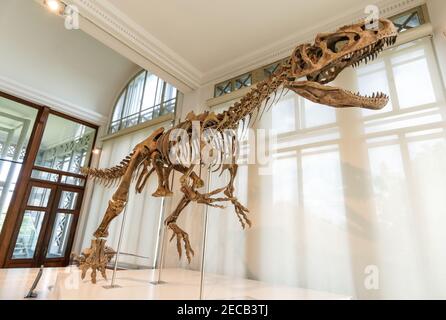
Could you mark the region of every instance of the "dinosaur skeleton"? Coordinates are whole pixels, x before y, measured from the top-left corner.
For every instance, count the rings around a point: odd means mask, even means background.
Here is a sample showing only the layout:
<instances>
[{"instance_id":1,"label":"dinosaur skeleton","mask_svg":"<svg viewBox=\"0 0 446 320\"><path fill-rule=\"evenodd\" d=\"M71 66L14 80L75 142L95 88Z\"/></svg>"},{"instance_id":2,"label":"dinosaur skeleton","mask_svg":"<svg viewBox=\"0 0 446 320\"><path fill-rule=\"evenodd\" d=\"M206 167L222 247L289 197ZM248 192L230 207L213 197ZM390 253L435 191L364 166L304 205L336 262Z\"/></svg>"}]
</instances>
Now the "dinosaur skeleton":
<instances>
[{"instance_id":1,"label":"dinosaur skeleton","mask_svg":"<svg viewBox=\"0 0 446 320\"><path fill-rule=\"evenodd\" d=\"M195 253L191 247L188 234L177 225L177 220L182 211L192 202L200 203L215 207L222 207L221 203L231 203L242 226L252 226L247 214L249 210L241 204L235 195L234 180L237 174L238 165L233 161L219 166L221 172L228 171L230 177L227 186L205 193L198 191L205 183L194 170L204 163L187 163L171 156L172 150L180 144L180 139L172 138L176 129L183 129L191 139L193 123L198 123L201 130L212 129L217 133L227 129L236 130L241 124L250 125L275 103L278 91L285 89L291 90L303 97L317 103L337 108L356 107L377 110L383 108L387 103L389 98L383 93L378 93L368 97L335 87L325 85L334 80L343 69L373 60L386 47L394 44L398 33L390 20L380 19L378 29L369 29L364 22L341 28L333 33L318 34L313 44L303 44L298 46L287 60L267 79L256 84L240 101L235 103L227 110L219 114L207 111L200 114L189 113L184 121L167 130L159 128L134 148L132 153L114 168L106 169L85 168L82 172L108 185L119 184L110 201L102 221L95 232L91 247L83 251L79 262L83 279L88 269L92 268L91 279L95 284L97 270L106 278L105 267L115 252L104 244L111 221L122 212L126 204L132 179L136 179L136 192L141 193L150 175L155 171L158 179L158 188L152 195L156 197L172 196L169 179L173 171L181 173L180 190L183 195L176 208L163 222L173 232L171 241L175 238L180 259L183 245L188 262ZM203 142L200 140L191 147L199 151L203 149ZM229 150L230 158L235 150Z\"/></svg>"}]
</instances>

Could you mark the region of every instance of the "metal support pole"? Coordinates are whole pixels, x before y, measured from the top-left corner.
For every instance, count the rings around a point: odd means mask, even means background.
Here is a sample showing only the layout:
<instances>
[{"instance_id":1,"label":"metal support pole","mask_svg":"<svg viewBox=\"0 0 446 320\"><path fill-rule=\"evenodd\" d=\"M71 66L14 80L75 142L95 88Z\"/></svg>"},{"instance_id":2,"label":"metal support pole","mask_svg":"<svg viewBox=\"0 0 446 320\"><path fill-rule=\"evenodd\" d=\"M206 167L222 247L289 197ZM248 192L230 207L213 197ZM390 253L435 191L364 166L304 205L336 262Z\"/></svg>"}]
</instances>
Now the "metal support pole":
<instances>
[{"instance_id":1,"label":"metal support pole","mask_svg":"<svg viewBox=\"0 0 446 320\"><path fill-rule=\"evenodd\" d=\"M204 299L203 294L204 296L204 282L205 262L206 242L207 238L207 234L208 214L208 210L209 206L207 205L205 206L204 219L203 226L204 226L202 242L202 253L201 264L200 285L200 290L199 299L202 300ZM206 193L209 193L211 180L211 172L208 168L207 179L207 189Z\"/></svg>"},{"instance_id":2,"label":"metal support pole","mask_svg":"<svg viewBox=\"0 0 446 320\"><path fill-rule=\"evenodd\" d=\"M119 237L117 249L115 257L114 267L112 276L111 285L103 286L104 288L109 289L116 288L120 288L120 286L115 284L117 270L119 257L121 249L122 240L124 232L125 222L127 211L127 203L124 209L120 232Z\"/></svg>"},{"instance_id":3,"label":"metal support pole","mask_svg":"<svg viewBox=\"0 0 446 320\"><path fill-rule=\"evenodd\" d=\"M150 284L156 285L165 284L166 282L161 280L162 272L163 267L164 269L164 263L165 255L166 251L165 236L167 232L167 226L164 226L164 211L165 199L163 196L160 212L159 232L161 233L160 238L161 236L161 245L160 256L157 251L155 257L156 261L154 264L155 270L157 269L158 273L156 281L151 281ZM174 111L174 116L171 125L172 128L177 121L177 111L178 93L177 91L176 105ZM170 186L172 189L174 182L175 171L173 171ZM160 258L158 268L156 268L158 261L158 255ZM159 245L157 245L157 250L158 252Z\"/></svg>"},{"instance_id":4,"label":"metal support pole","mask_svg":"<svg viewBox=\"0 0 446 320\"><path fill-rule=\"evenodd\" d=\"M165 199L163 196L162 200L160 212L160 220L159 229L161 233L161 239L160 244L161 248L160 253L160 259L158 267L158 268L154 269L158 272L156 281L151 281L150 283L154 285L166 284L165 283L167 282L162 281L161 278L162 274L162 270L164 266L165 248L165 235L167 231L167 229L165 225L163 228L164 214L164 209ZM158 253L155 258L158 259ZM155 268L158 263L156 261L155 266Z\"/></svg>"},{"instance_id":5,"label":"metal support pole","mask_svg":"<svg viewBox=\"0 0 446 320\"><path fill-rule=\"evenodd\" d=\"M165 240L165 235L167 231L167 227L164 227L163 233L162 236L162 244L160 260L160 264L158 270L158 278L156 282L158 282L155 284L165 284L166 282L161 280L162 278L162 272L164 267L165 251L165 245L166 247Z\"/></svg>"},{"instance_id":6,"label":"metal support pole","mask_svg":"<svg viewBox=\"0 0 446 320\"><path fill-rule=\"evenodd\" d=\"M44 266L42 265L40 268L38 273L28 293L24 298L26 299L33 298L37 298L38 296L38 295L35 291L36 288L40 280L43 273Z\"/></svg>"}]
</instances>

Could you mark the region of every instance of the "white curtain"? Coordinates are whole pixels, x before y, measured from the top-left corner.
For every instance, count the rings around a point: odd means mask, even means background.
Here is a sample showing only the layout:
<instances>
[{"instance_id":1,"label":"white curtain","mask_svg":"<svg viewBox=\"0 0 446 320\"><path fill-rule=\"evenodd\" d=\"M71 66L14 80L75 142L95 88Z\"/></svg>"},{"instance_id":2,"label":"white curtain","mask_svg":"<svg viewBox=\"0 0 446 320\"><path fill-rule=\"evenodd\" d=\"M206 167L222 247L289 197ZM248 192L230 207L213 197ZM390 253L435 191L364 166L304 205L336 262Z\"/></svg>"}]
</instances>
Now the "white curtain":
<instances>
[{"instance_id":1,"label":"white curtain","mask_svg":"<svg viewBox=\"0 0 446 320\"><path fill-rule=\"evenodd\" d=\"M381 90L391 95L391 103L381 111L375 112L356 109L340 110L314 104L292 93L288 94L257 124L258 128L274 129L279 133L272 164L272 174L259 175L260 165L245 165L240 167L236 185L238 198L250 209L253 228L243 232L231 205L226 210L210 209L206 249L206 272L238 278L247 278L263 281L271 285L308 288L364 299L377 298L446 298L446 142L446 120L444 95L430 39L424 38L384 52L379 60L355 70L350 68L341 74L336 84L365 94ZM216 281L206 283L205 294L211 295L223 283ZM212 187L224 185L228 177L211 176Z\"/></svg>"},{"instance_id":2,"label":"white curtain","mask_svg":"<svg viewBox=\"0 0 446 320\"><path fill-rule=\"evenodd\" d=\"M131 184L128 202L126 209L126 217L124 226L124 234L121 247L121 252L139 255L148 258L138 258L133 256L121 255L119 259L120 264L126 264L132 267L153 267L156 259L162 199L152 197L151 194L156 190L157 184L157 179L154 173L150 178L142 193L136 195L135 188L135 181ZM146 138L156 129L160 127L169 128L170 122L158 125L108 140L104 142L98 168L109 168L115 166L131 152L135 145L139 143ZM102 185L95 183L87 216L82 244L82 248L89 247L94 232L99 225L107 208L108 202L116 190L116 186L106 188ZM123 217L123 212L118 217L113 220L110 226L107 244L116 250L119 239L119 235Z\"/></svg>"}]
</instances>

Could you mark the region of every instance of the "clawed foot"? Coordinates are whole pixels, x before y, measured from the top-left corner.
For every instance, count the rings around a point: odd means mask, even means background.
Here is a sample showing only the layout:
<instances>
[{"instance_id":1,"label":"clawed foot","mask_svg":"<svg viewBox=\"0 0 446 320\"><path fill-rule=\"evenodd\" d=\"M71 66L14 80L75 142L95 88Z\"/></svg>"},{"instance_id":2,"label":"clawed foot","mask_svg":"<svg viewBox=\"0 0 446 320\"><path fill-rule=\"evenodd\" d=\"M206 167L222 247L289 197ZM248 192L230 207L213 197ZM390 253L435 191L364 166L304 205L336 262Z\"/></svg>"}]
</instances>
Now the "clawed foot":
<instances>
[{"instance_id":1,"label":"clawed foot","mask_svg":"<svg viewBox=\"0 0 446 320\"><path fill-rule=\"evenodd\" d=\"M236 197L234 197L233 192L233 188L228 188L224 193L230 200L234 206L235 208L236 214L244 230L246 226L246 223L250 228L252 224L247 215L250 211L240 203Z\"/></svg>"},{"instance_id":2,"label":"clawed foot","mask_svg":"<svg viewBox=\"0 0 446 320\"><path fill-rule=\"evenodd\" d=\"M247 224L250 228L252 224L251 222L247 216L247 213L249 213L249 210L241 204L240 203L238 200L234 199L230 200L233 204L234 205L237 216L244 230L246 226L245 224Z\"/></svg>"},{"instance_id":3,"label":"clawed foot","mask_svg":"<svg viewBox=\"0 0 446 320\"><path fill-rule=\"evenodd\" d=\"M152 195L152 196L157 197L166 197L171 196L174 194L171 191L166 189L167 188L159 187Z\"/></svg>"},{"instance_id":4,"label":"clawed foot","mask_svg":"<svg viewBox=\"0 0 446 320\"><path fill-rule=\"evenodd\" d=\"M177 240L177 249L180 259L182 255L181 239L182 240L183 240L187 259L190 264L192 257L193 255L194 257L194 252L190 244L189 237L187 233L180 228L174 223L172 223L168 224L168 226L173 232L172 236L170 240L171 242L176 236Z\"/></svg>"},{"instance_id":5,"label":"clawed foot","mask_svg":"<svg viewBox=\"0 0 446 320\"><path fill-rule=\"evenodd\" d=\"M114 251L109 247L105 246L106 240L104 239L93 239L91 242L91 247L83 250L83 251L79 259L79 267L81 271L81 278L84 279L89 268L91 268L91 280L95 285L96 281L97 271L99 271L104 278L107 279L106 274L106 267L114 255Z\"/></svg>"}]
</instances>

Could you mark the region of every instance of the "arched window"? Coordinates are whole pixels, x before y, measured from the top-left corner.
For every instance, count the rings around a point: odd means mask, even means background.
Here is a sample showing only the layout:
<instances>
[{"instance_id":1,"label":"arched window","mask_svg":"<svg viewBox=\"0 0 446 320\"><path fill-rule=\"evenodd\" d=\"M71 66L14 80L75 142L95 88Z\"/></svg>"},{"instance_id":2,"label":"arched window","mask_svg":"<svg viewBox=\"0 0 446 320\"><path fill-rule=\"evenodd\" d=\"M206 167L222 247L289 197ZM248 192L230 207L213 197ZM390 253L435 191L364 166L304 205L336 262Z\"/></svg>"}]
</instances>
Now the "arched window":
<instances>
[{"instance_id":1,"label":"arched window","mask_svg":"<svg viewBox=\"0 0 446 320\"><path fill-rule=\"evenodd\" d=\"M173 113L176 107L177 95L177 89L171 85L154 75L145 70L138 73L128 84L123 90L118 99L115 105L112 118L109 129L109 133L114 133L122 129L126 128L148 121L166 114Z\"/></svg>"}]
</instances>

